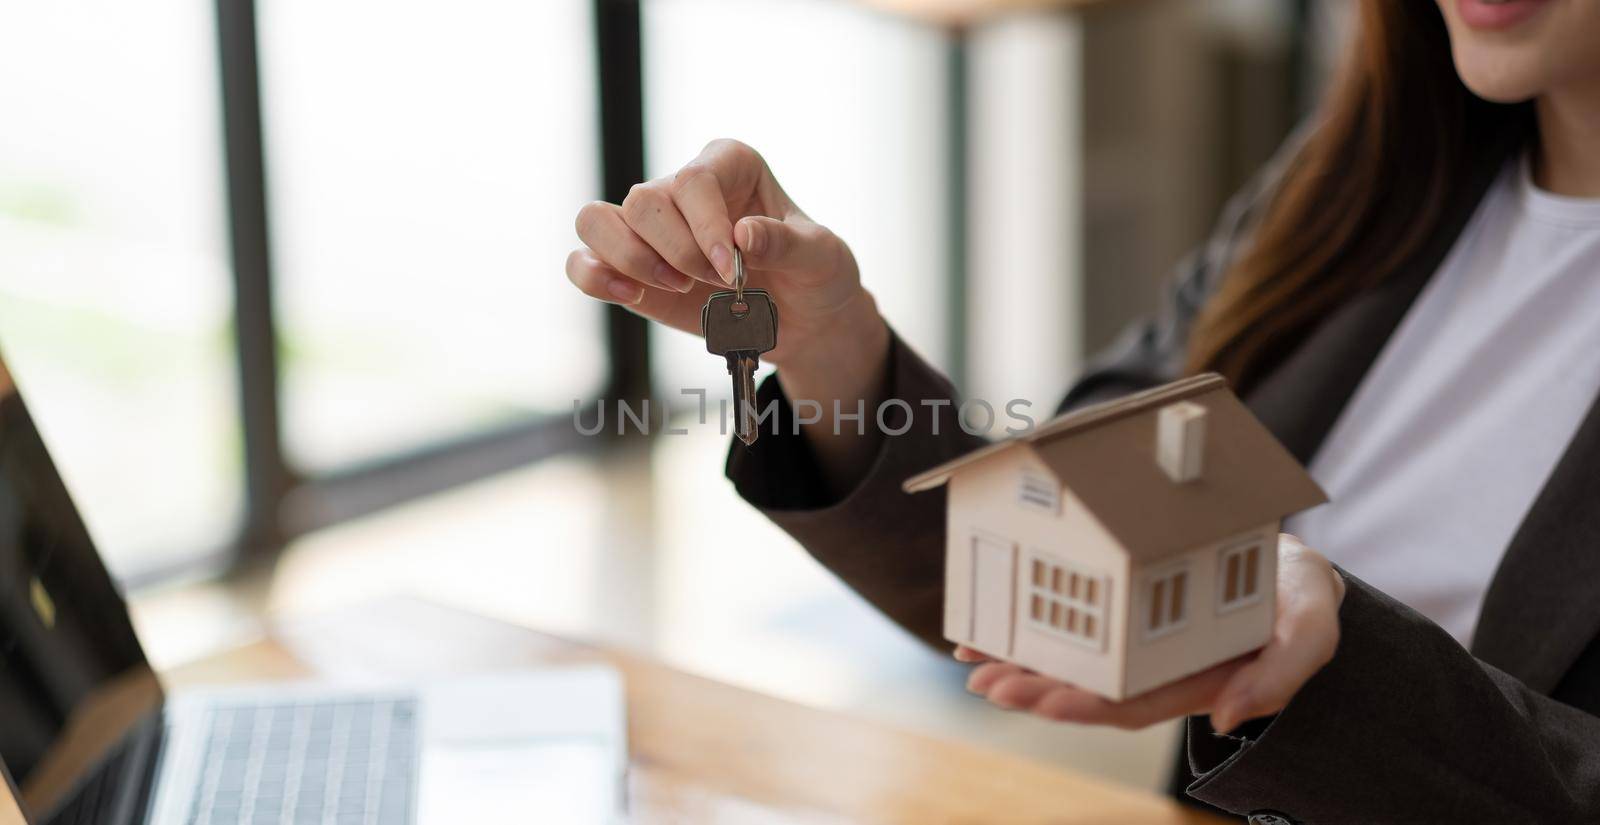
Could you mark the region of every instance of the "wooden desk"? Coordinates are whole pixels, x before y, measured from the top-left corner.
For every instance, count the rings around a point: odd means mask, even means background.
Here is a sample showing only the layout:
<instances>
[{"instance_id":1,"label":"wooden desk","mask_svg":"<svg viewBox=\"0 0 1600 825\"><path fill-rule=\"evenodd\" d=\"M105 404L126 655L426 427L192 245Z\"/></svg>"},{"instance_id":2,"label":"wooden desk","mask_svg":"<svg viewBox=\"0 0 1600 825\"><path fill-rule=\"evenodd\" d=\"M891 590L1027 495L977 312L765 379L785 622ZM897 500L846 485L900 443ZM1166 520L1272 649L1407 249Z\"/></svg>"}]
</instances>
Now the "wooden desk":
<instances>
[{"instance_id":1,"label":"wooden desk","mask_svg":"<svg viewBox=\"0 0 1600 825\"><path fill-rule=\"evenodd\" d=\"M172 672L166 678L174 686L312 676L403 679L531 665L602 660L620 668L627 682L633 822L759 825L782 823L1091 823L1220 823L1154 795L1082 777L1024 758L922 736L783 701L690 675L632 654L573 643L468 613L413 600L392 600L281 629L275 637Z\"/></svg>"}]
</instances>

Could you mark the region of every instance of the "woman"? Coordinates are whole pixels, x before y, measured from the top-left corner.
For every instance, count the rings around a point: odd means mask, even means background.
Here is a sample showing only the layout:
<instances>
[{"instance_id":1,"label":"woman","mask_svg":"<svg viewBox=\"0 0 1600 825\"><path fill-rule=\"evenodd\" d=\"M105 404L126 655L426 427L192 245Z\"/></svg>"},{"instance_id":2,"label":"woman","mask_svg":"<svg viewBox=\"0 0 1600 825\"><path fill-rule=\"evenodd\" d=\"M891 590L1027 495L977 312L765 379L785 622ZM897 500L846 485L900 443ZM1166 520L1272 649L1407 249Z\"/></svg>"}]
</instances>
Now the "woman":
<instances>
[{"instance_id":1,"label":"woman","mask_svg":"<svg viewBox=\"0 0 1600 825\"><path fill-rule=\"evenodd\" d=\"M1216 235L1180 271L1166 307L1094 361L1063 402L1064 409L1151 386L1190 371L1218 370L1332 495L1334 502L1290 522L1280 545L1279 618L1264 650L1118 704L1000 662L978 665L969 686L997 705L1064 721L1134 727L1187 716L1187 747L1174 790L1231 811L1321 822L1600 822L1600 410L1593 407L1600 380L1600 3L1584 0L1365 0L1351 59L1315 119L1252 188L1235 200ZM567 274L582 291L691 332L707 293L730 279L734 243L780 306L784 331L759 402L779 401L781 425L749 450L736 446L727 467L740 492L894 620L941 647L943 496L900 494L901 479L974 448L946 408L919 405L952 392L882 321L844 243L800 212L750 147L719 141L674 176L636 186L621 207L591 203L577 219L584 247L568 258ZM888 398L908 399L915 413L905 436L834 427L831 414L791 436L789 398L852 409Z\"/></svg>"}]
</instances>

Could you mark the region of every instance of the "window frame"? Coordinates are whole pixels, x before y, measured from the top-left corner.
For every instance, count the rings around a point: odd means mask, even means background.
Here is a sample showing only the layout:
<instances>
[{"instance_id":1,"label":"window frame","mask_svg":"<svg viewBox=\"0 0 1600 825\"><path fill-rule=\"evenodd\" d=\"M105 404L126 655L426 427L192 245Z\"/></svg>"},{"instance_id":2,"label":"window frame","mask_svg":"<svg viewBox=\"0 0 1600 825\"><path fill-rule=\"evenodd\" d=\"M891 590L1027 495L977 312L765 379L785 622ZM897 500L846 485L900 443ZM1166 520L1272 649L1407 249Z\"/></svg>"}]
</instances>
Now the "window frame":
<instances>
[{"instance_id":1,"label":"window frame","mask_svg":"<svg viewBox=\"0 0 1600 825\"><path fill-rule=\"evenodd\" d=\"M1028 627L1055 638L1060 638L1097 652L1104 652L1107 647L1108 632L1107 625L1112 595L1108 575L1037 548L1029 548L1025 555L1023 601L1019 608ZM1067 618L1065 622L1073 624L1074 612L1087 623L1092 620L1095 630L1092 636L1054 624L1051 619L1057 606ZM1043 616L1035 616L1035 602L1043 605ZM1091 589L1099 596L1091 601L1087 595ZM1072 584L1083 583L1083 596Z\"/></svg>"},{"instance_id":2,"label":"window frame","mask_svg":"<svg viewBox=\"0 0 1600 825\"><path fill-rule=\"evenodd\" d=\"M1215 604L1218 615L1234 612L1260 603L1264 597L1265 590L1263 570L1265 566L1266 536L1253 535L1226 544L1218 551L1215 593ZM1247 559L1251 551L1255 551L1257 555L1254 567L1256 588L1253 592L1237 596L1231 600L1226 599L1227 588L1233 578L1229 576L1228 563L1231 559L1240 559L1238 588L1237 592L1242 594L1250 578L1250 571Z\"/></svg>"},{"instance_id":3,"label":"window frame","mask_svg":"<svg viewBox=\"0 0 1600 825\"><path fill-rule=\"evenodd\" d=\"M1142 639L1147 642L1158 640L1184 629L1190 624L1193 600L1190 594L1193 582L1192 567L1188 560L1161 566L1145 573L1140 577L1139 592L1136 600L1138 620ZM1158 584L1163 585L1162 614L1168 619L1158 626L1151 626L1151 608L1156 602L1155 589ZM1176 619L1171 618L1173 598L1171 594L1178 591L1170 588L1170 584L1182 578L1181 597L1176 601L1182 610Z\"/></svg>"},{"instance_id":4,"label":"window frame","mask_svg":"<svg viewBox=\"0 0 1600 825\"><path fill-rule=\"evenodd\" d=\"M272 562L294 537L553 456L593 450L601 446L577 433L565 413L538 415L380 457L347 468L312 475L301 472L286 456L281 421L282 380L274 298L275 276L268 219L268 171L263 124L255 0L231 0L217 5L215 35L218 48L226 211L233 292L234 350L238 383L244 490L242 520L232 540L205 560L220 557L219 573L249 572L260 562ZM633 183L646 179L643 115L641 0L594 0L593 26L600 129L600 198L620 204ZM607 307L605 338L609 371L598 400L635 402L651 396L648 322L619 306ZM141 575L133 586L158 582L187 570L155 570ZM646 436L616 436L609 441L639 440Z\"/></svg>"}]
</instances>

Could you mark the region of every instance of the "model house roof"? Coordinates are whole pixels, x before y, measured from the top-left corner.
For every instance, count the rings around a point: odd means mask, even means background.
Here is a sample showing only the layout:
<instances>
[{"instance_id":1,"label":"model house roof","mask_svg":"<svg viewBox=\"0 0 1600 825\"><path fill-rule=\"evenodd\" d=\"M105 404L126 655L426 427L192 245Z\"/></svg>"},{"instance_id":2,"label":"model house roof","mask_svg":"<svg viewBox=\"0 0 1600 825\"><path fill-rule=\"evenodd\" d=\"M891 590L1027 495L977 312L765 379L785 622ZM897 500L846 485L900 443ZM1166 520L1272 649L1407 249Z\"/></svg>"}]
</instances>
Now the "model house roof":
<instances>
[{"instance_id":1,"label":"model house roof","mask_svg":"<svg viewBox=\"0 0 1600 825\"><path fill-rule=\"evenodd\" d=\"M1012 439L991 444L908 479L902 486L910 494L938 487L966 467L1011 450L1029 449L1133 557L1141 559L1157 558L1224 538L1327 501L1326 495L1299 464L1233 394L1221 376L1205 374L1064 414ZM1157 424L1162 409L1186 400L1204 409L1205 429L1199 460L1203 470L1193 481L1174 481L1157 457Z\"/></svg>"}]
</instances>

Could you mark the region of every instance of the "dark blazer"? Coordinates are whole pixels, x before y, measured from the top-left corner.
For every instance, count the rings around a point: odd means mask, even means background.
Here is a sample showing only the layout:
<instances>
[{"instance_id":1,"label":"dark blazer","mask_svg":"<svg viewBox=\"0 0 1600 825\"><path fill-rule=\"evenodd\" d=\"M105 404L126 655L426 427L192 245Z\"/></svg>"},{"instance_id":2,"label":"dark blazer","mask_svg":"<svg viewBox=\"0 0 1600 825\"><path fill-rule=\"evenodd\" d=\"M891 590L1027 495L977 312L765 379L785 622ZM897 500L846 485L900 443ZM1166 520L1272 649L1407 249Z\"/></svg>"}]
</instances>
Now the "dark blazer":
<instances>
[{"instance_id":1,"label":"dark blazer","mask_svg":"<svg viewBox=\"0 0 1600 825\"><path fill-rule=\"evenodd\" d=\"M1174 791L1241 815L1268 809L1311 823L1529 823L1600 822L1600 485L1600 410L1592 407L1507 549L1490 586L1470 652L1428 620L1350 575L1340 614L1342 637L1335 658L1308 682L1283 711L1233 737L1216 736L1203 717L1188 720L1186 757L1174 780ZM778 401L777 435L765 433L752 449L735 443L726 467L740 494L798 540L813 556L900 625L939 650L951 648L941 637L945 500L943 490L907 496L899 487L905 478L982 444L958 428L953 408L920 406L921 400L955 398L949 383L896 338L890 356L887 397L907 400L914 411L908 433L886 438L869 472L840 500L830 500L777 381L767 380L759 391L761 408ZM1499 169L1483 169L1451 209L1441 229L1398 277L1351 300L1327 318L1244 395L1246 403L1298 458L1309 463L1380 350L1454 243ZM1249 231L1252 216L1277 177L1271 170L1230 205L1214 237L1182 266L1163 307L1092 362L1061 405L1065 409L1169 381L1179 374L1190 323ZM905 416L890 415L893 430Z\"/></svg>"}]
</instances>

